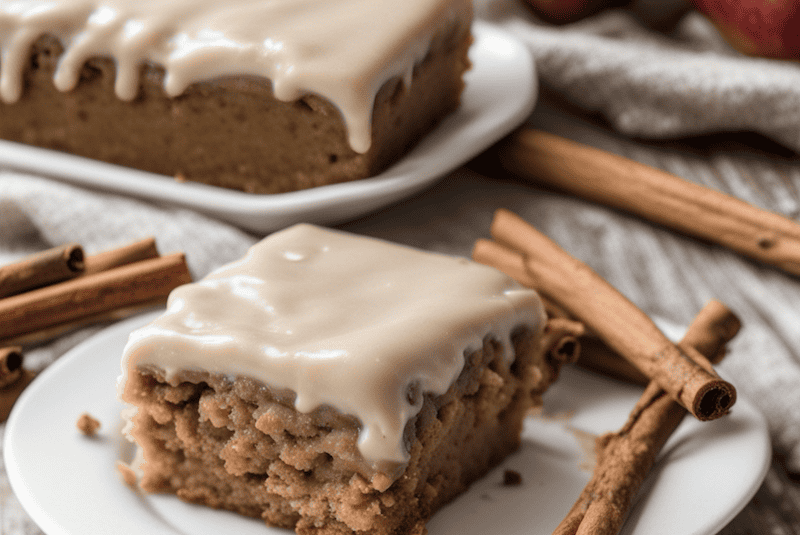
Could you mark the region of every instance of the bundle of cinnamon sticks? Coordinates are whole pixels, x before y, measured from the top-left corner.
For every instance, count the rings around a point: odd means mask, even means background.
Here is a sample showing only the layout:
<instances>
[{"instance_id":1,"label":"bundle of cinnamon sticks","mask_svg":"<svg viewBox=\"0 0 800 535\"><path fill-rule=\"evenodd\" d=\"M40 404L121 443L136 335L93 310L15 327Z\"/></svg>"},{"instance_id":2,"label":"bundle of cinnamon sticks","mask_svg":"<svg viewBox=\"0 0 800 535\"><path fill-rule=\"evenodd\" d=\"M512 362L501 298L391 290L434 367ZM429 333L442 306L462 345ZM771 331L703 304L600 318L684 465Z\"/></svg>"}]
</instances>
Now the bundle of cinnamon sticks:
<instances>
[{"instance_id":1,"label":"bundle of cinnamon sticks","mask_svg":"<svg viewBox=\"0 0 800 535\"><path fill-rule=\"evenodd\" d=\"M492 240L478 240L473 251L473 258L507 273L523 285L536 289L542 295L549 317L581 322L586 327L587 335L575 330L584 349L580 353L594 356L594 364L609 371L603 362L627 362L621 366L625 373L647 382L647 387L621 430L599 437L596 443L597 461L592 478L563 522L554 533L560 535L618 533L633 497L655 461L656 455L687 412L702 420L712 420L726 415L737 399L735 387L715 374L711 361L719 361L725 353L725 346L740 329L739 319L721 303L712 300L699 314L680 343L670 342L646 315L585 264L572 257L552 241L519 217L507 210L497 210L491 228ZM584 340L593 340L586 348Z\"/></svg>"},{"instance_id":2,"label":"bundle of cinnamon sticks","mask_svg":"<svg viewBox=\"0 0 800 535\"><path fill-rule=\"evenodd\" d=\"M119 318L148 307L164 303L170 291L180 285L192 281L183 253L160 256L151 237L120 248L86 257L81 246L73 243L51 249L0 268L0 346L31 343L52 337L89 322Z\"/></svg>"},{"instance_id":3,"label":"bundle of cinnamon sticks","mask_svg":"<svg viewBox=\"0 0 800 535\"><path fill-rule=\"evenodd\" d=\"M10 347L0 348L0 422L5 421L10 413L12 407L22 391L32 380L36 374L23 368L23 357L22 348L18 346Z\"/></svg>"},{"instance_id":4,"label":"bundle of cinnamon sticks","mask_svg":"<svg viewBox=\"0 0 800 535\"><path fill-rule=\"evenodd\" d=\"M50 249L12 264L0 267L0 422L6 417L14 400L32 378L31 373L22 368L22 346L43 341L90 323L113 321L164 303L171 290L192 280L183 253L160 256L152 237L119 248L87 257L80 244L72 243Z\"/></svg>"}]
</instances>

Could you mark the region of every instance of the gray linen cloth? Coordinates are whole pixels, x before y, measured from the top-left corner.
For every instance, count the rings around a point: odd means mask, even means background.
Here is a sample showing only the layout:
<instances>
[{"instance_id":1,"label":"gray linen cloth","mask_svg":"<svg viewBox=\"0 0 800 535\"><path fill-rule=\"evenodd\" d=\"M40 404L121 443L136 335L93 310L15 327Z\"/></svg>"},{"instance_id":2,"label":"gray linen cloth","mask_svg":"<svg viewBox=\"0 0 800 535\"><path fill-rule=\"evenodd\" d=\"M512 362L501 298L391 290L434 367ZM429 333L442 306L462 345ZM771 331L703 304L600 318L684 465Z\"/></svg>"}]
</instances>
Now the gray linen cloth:
<instances>
[{"instance_id":1,"label":"gray linen cloth","mask_svg":"<svg viewBox=\"0 0 800 535\"><path fill-rule=\"evenodd\" d=\"M710 248L588 203L535 191L523 184L493 181L461 169L419 196L342 227L354 231L448 253L468 255L475 238L486 236L493 211L502 206L521 214L579 258L586 260L643 309L666 323L686 325L707 299L715 296L733 307L746 324L722 370L766 415L776 449L786 455L789 468L800 473L800 424L795 407L800 407L800 282L775 270L762 268L718 248ZM603 114L618 131L627 135L656 138L729 130L757 130L790 147L800 150L800 66L742 57L730 50L701 18L689 15L670 35L651 32L623 11L612 11L560 29L536 23L515 1L478 1L478 13L521 37L533 50L541 81L586 110ZM0 264L66 241L79 241L90 254L148 236L155 236L161 252L185 251L193 276L198 279L220 265L239 257L260 238L191 211L81 188L0 168ZM799 212L800 167L789 168L786 180L776 178L769 163L751 168L755 188L737 181L738 174L726 172L727 160L710 162L715 171L703 183L797 219ZM29 368L41 369L100 328L85 329L31 350L26 357ZM15 534L36 532L10 495L4 473L0 479L0 494L4 499L1 531ZM580 140L584 132L536 110L533 124ZM662 166L679 175L685 163L678 161Z\"/></svg>"},{"instance_id":2,"label":"gray linen cloth","mask_svg":"<svg viewBox=\"0 0 800 535\"><path fill-rule=\"evenodd\" d=\"M652 20L672 4L672 0L645 3L635 16L629 11L610 10L584 20L561 27L540 24L520 0L478 0L476 4L479 15L506 28L527 43L533 51L541 80L583 109L600 113L623 134L648 138L673 137L723 131L751 131L761 133L795 150L800 150L800 63L744 57L732 50L708 21L700 13L690 12L667 34L651 31L639 20Z\"/></svg>"}]
</instances>

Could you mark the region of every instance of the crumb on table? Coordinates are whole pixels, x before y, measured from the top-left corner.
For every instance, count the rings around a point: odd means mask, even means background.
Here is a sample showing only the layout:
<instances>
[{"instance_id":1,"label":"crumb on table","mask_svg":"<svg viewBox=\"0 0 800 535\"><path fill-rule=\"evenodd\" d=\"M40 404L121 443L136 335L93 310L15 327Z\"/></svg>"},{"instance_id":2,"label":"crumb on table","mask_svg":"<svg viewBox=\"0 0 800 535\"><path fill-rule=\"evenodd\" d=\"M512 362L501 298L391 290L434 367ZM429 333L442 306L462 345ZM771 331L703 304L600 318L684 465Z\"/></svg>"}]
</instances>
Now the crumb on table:
<instances>
[{"instance_id":1,"label":"crumb on table","mask_svg":"<svg viewBox=\"0 0 800 535\"><path fill-rule=\"evenodd\" d=\"M99 421L87 413L83 413L76 422L76 426L78 430L82 433L87 436L94 436L101 425Z\"/></svg>"},{"instance_id":2,"label":"crumb on table","mask_svg":"<svg viewBox=\"0 0 800 535\"><path fill-rule=\"evenodd\" d=\"M522 477L520 473L516 471L512 470L505 470L504 473L503 486L517 486L522 484Z\"/></svg>"}]
</instances>

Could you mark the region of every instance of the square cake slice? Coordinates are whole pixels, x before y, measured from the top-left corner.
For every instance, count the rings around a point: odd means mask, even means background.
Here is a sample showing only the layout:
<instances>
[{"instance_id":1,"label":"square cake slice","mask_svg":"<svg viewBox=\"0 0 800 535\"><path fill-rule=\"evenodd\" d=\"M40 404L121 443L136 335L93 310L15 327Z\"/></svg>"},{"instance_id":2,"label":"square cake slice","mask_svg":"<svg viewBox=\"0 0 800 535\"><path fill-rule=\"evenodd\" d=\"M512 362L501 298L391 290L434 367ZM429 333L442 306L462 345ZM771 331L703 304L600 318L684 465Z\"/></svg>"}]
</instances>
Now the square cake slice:
<instances>
[{"instance_id":1,"label":"square cake slice","mask_svg":"<svg viewBox=\"0 0 800 535\"><path fill-rule=\"evenodd\" d=\"M253 247L243 259L216 270L201 281L178 288L171 294L166 312L150 324L132 333L122 358L121 395L133 413L127 433L140 447L139 484L144 491L175 493L181 499L264 519L270 525L291 528L302 534L422 534L429 517L519 446L522 421L558 373L539 346L546 319L538 296L495 269L470 261L301 223L271 235Z\"/></svg>"}]
</instances>

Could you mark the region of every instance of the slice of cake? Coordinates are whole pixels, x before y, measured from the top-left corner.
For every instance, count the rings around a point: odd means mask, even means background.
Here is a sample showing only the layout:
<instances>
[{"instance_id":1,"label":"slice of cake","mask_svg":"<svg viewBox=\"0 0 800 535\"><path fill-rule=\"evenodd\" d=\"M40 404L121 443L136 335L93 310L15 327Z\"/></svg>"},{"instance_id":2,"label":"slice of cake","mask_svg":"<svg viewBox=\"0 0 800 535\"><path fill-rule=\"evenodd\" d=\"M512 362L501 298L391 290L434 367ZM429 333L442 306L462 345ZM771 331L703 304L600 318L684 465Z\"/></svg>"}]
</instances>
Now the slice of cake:
<instances>
[{"instance_id":1,"label":"slice of cake","mask_svg":"<svg viewBox=\"0 0 800 535\"><path fill-rule=\"evenodd\" d=\"M397 160L459 104L471 35L472 6L470 0L224 0L27 0L23 2L0 2L0 137L179 178L256 193L276 193L373 176Z\"/></svg>"},{"instance_id":2,"label":"slice of cake","mask_svg":"<svg viewBox=\"0 0 800 535\"><path fill-rule=\"evenodd\" d=\"M519 446L522 421L529 408L540 404L540 396L558 372L539 348L546 317L538 296L495 269L470 261L303 224L273 234L254 246L243 259L218 270L201 281L178 288L171 294L166 312L150 324L132 333L122 359L121 397L136 409L128 432L143 454L140 484L145 491L175 493L182 499L265 519L266 523L310 534L420 534L432 514Z\"/></svg>"}]
</instances>

